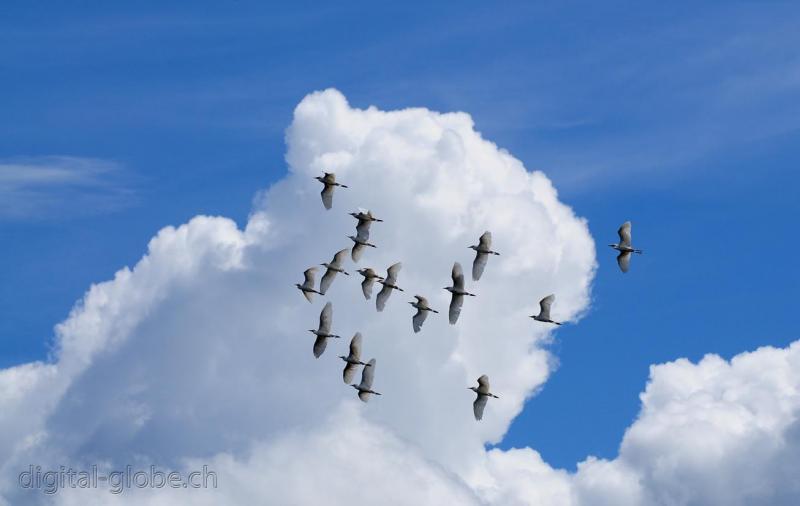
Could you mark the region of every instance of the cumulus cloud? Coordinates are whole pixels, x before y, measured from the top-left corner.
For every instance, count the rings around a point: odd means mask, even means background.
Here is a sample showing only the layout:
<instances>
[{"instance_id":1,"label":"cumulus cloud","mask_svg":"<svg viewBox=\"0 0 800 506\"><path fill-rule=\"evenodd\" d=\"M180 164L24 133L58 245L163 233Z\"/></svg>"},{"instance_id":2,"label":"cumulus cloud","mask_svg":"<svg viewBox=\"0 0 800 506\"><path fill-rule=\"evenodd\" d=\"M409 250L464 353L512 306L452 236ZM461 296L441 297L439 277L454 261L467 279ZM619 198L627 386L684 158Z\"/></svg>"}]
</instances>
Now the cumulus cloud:
<instances>
[{"instance_id":1,"label":"cumulus cloud","mask_svg":"<svg viewBox=\"0 0 800 506\"><path fill-rule=\"evenodd\" d=\"M754 351L751 369L768 355L786 371L759 377L759 389L742 376L746 359L707 359L697 365L681 362L654 367L640 417L626 434L617 460L586 459L575 474L550 468L533 449L485 450L485 444L499 441L525 401L546 380L556 361L545 349L551 328L527 320L541 295L558 293L554 317L575 322L588 307L596 253L585 222L563 204L544 173L526 171L521 162L478 134L469 115L416 109L389 111L353 109L337 90L309 94L298 106L286 135L288 175L260 195L244 230L222 217L197 217L180 227L167 227L149 242L147 253L132 269L121 269L113 280L94 285L56 331L56 354L50 362L23 365L0 372L0 494L7 503L82 504L349 504L356 500L372 504L701 504L714 489L701 475L687 481L683 473L699 473L705 464L726 463L719 475L735 481L742 470L723 457L760 448L764 465L788 472L794 464L787 451L797 404L797 349ZM334 303L333 331L347 337L362 331L365 358L377 358L375 389L385 394L364 406L340 379L347 339L331 343L321 359L312 358L310 334L324 301L308 304L294 287L304 269L326 260L347 244L355 222L346 213L358 207L369 208L386 221L371 228L378 249L368 251L359 265L381 269L402 260L399 284L408 291L393 294L383 314L362 298L357 277L338 276L326 298ZM207 463L218 473L219 488L211 490L136 490L114 497L106 491L65 490L51 497L20 490L15 477L31 463L52 468L62 465L83 468L97 462L112 470L130 464L188 470ZM412 332L409 295L426 294L434 308L447 309L449 273L454 260L469 265L473 253L466 247L488 228L502 256L492 258L480 282L467 284L479 297L467 300L457 327L434 314L419 335ZM490 401L482 423L472 421L470 385L485 372L502 398ZM351 188L337 190L332 211L323 210L315 177L327 168ZM706 445L715 437L718 451L692 455L694 433ZM772 497L754 479L746 497ZM689 492L675 488L686 482L696 485ZM743 445L740 434L750 434L752 445ZM797 493L782 487L786 498Z\"/></svg>"}]
</instances>

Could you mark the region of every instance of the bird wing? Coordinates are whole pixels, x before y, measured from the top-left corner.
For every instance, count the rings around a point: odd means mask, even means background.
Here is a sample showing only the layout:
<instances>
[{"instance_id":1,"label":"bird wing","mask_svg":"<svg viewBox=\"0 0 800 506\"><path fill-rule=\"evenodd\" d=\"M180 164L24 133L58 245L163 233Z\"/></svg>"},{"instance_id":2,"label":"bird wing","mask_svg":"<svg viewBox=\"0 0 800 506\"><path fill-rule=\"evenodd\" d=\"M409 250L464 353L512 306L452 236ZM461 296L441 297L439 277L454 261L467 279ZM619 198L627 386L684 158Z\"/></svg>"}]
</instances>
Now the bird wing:
<instances>
[{"instance_id":1,"label":"bird wing","mask_svg":"<svg viewBox=\"0 0 800 506\"><path fill-rule=\"evenodd\" d=\"M357 237L361 240L366 241L369 239L370 227L371 221L367 220L359 219L359 222L356 227Z\"/></svg>"},{"instance_id":2,"label":"bird wing","mask_svg":"<svg viewBox=\"0 0 800 506\"><path fill-rule=\"evenodd\" d=\"M315 283L315 276L317 269L315 266L304 271L304 278L303 288L313 288Z\"/></svg>"},{"instance_id":3,"label":"bird wing","mask_svg":"<svg viewBox=\"0 0 800 506\"><path fill-rule=\"evenodd\" d=\"M343 371L343 379L344 383L348 384L352 384L359 365L355 364L347 363Z\"/></svg>"},{"instance_id":4,"label":"bird wing","mask_svg":"<svg viewBox=\"0 0 800 506\"><path fill-rule=\"evenodd\" d=\"M359 392L358 395L359 399L364 402L368 402L369 399L371 394L368 392Z\"/></svg>"},{"instance_id":5,"label":"bird wing","mask_svg":"<svg viewBox=\"0 0 800 506\"><path fill-rule=\"evenodd\" d=\"M452 294L451 302L449 308L449 320L450 324L455 324L458 320L463 302L464 296L456 294Z\"/></svg>"},{"instance_id":6,"label":"bird wing","mask_svg":"<svg viewBox=\"0 0 800 506\"><path fill-rule=\"evenodd\" d=\"M357 243L355 243L353 247L351 252L351 256L354 262L358 262L360 259L364 249L364 245Z\"/></svg>"},{"instance_id":7,"label":"bird wing","mask_svg":"<svg viewBox=\"0 0 800 506\"><path fill-rule=\"evenodd\" d=\"M332 304L329 300L325 305L323 309L320 314L319 327L318 332L327 334L330 333L331 326L332 322Z\"/></svg>"},{"instance_id":8,"label":"bird wing","mask_svg":"<svg viewBox=\"0 0 800 506\"><path fill-rule=\"evenodd\" d=\"M479 394L475 400L473 404L473 411L475 419L479 421L481 420L483 415L484 409L488 401L488 396L481 395Z\"/></svg>"},{"instance_id":9,"label":"bird wing","mask_svg":"<svg viewBox=\"0 0 800 506\"><path fill-rule=\"evenodd\" d=\"M322 277L320 283L320 290L319 290L322 295L325 295L328 289L332 283L338 272L331 269L327 269L325 273Z\"/></svg>"},{"instance_id":10,"label":"bird wing","mask_svg":"<svg viewBox=\"0 0 800 506\"><path fill-rule=\"evenodd\" d=\"M321 196L324 207L329 210L332 208L334 188L334 186L326 183L321 193Z\"/></svg>"},{"instance_id":11,"label":"bird wing","mask_svg":"<svg viewBox=\"0 0 800 506\"><path fill-rule=\"evenodd\" d=\"M374 376L376 360L373 357L362 370L362 378L359 387L363 389L371 389L372 387Z\"/></svg>"},{"instance_id":12,"label":"bird wing","mask_svg":"<svg viewBox=\"0 0 800 506\"><path fill-rule=\"evenodd\" d=\"M618 234L620 238L620 246L631 248L631 222L627 220L618 230Z\"/></svg>"},{"instance_id":13,"label":"bird wing","mask_svg":"<svg viewBox=\"0 0 800 506\"><path fill-rule=\"evenodd\" d=\"M394 264L387 269L387 276L385 281L389 284L396 284L397 276L402 267L402 263L399 262Z\"/></svg>"},{"instance_id":14,"label":"bird wing","mask_svg":"<svg viewBox=\"0 0 800 506\"><path fill-rule=\"evenodd\" d=\"M372 291L374 283L374 278L366 277L361 284L363 294L368 301L371 297Z\"/></svg>"},{"instance_id":15,"label":"bird wing","mask_svg":"<svg viewBox=\"0 0 800 506\"><path fill-rule=\"evenodd\" d=\"M462 266L459 262L455 262L453 266L452 273L453 287L457 290L464 290L464 278Z\"/></svg>"},{"instance_id":16,"label":"bird wing","mask_svg":"<svg viewBox=\"0 0 800 506\"><path fill-rule=\"evenodd\" d=\"M381 290L378 294L376 298L376 307L379 312L383 311L385 306L386 302L391 294L392 289L389 287L384 285Z\"/></svg>"},{"instance_id":17,"label":"bird wing","mask_svg":"<svg viewBox=\"0 0 800 506\"><path fill-rule=\"evenodd\" d=\"M326 348L327 344L327 338L323 336L317 336L313 346L313 353L315 358L319 358L324 352Z\"/></svg>"},{"instance_id":18,"label":"bird wing","mask_svg":"<svg viewBox=\"0 0 800 506\"><path fill-rule=\"evenodd\" d=\"M413 328L415 333L419 332L424 322L427 317L428 312L418 309L417 313L413 316L412 320Z\"/></svg>"},{"instance_id":19,"label":"bird wing","mask_svg":"<svg viewBox=\"0 0 800 506\"><path fill-rule=\"evenodd\" d=\"M551 294L544 298L540 302L540 313L539 315L541 318L550 319L550 310L553 303L555 299L555 295Z\"/></svg>"},{"instance_id":20,"label":"bird wing","mask_svg":"<svg viewBox=\"0 0 800 506\"><path fill-rule=\"evenodd\" d=\"M478 392L482 394L487 394L490 392L490 388L489 379L487 375L483 375L478 378Z\"/></svg>"},{"instance_id":21,"label":"bird wing","mask_svg":"<svg viewBox=\"0 0 800 506\"><path fill-rule=\"evenodd\" d=\"M479 248L483 250L491 250L492 238L491 232L487 231L480 236L479 242Z\"/></svg>"},{"instance_id":22,"label":"bird wing","mask_svg":"<svg viewBox=\"0 0 800 506\"><path fill-rule=\"evenodd\" d=\"M472 270L472 277L473 281L478 281L482 274L487 263L489 254L485 253L478 252L473 263Z\"/></svg>"},{"instance_id":23,"label":"bird wing","mask_svg":"<svg viewBox=\"0 0 800 506\"><path fill-rule=\"evenodd\" d=\"M313 292L301 291L306 299L310 302L313 302L312 298L313 294Z\"/></svg>"},{"instance_id":24,"label":"bird wing","mask_svg":"<svg viewBox=\"0 0 800 506\"><path fill-rule=\"evenodd\" d=\"M625 252L621 252L617 257L617 261L620 268L623 273L628 272L630 263L630 259L632 254L629 250Z\"/></svg>"},{"instance_id":25,"label":"bird wing","mask_svg":"<svg viewBox=\"0 0 800 506\"><path fill-rule=\"evenodd\" d=\"M331 263L338 268L342 268L346 259L348 251L348 248L345 248L336 253Z\"/></svg>"},{"instance_id":26,"label":"bird wing","mask_svg":"<svg viewBox=\"0 0 800 506\"><path fill-rule=\"evenodd\" d=\"M417 299L417 303L422 306L427 308L429 305L427 300L424 296L418 295L413 296Z\"/></svg>"},{"instance_id":27,"label":"bird wing","mask_svg":"<svg viewBox=\"0 0 800 506\"><path fill-rule=\"evenodd\" d=\"M352 339L351 339L349 351L349 358L353 360L360 360L361 350L362 336L360 332L356 332Z\"/></svg>"}]
</instances>

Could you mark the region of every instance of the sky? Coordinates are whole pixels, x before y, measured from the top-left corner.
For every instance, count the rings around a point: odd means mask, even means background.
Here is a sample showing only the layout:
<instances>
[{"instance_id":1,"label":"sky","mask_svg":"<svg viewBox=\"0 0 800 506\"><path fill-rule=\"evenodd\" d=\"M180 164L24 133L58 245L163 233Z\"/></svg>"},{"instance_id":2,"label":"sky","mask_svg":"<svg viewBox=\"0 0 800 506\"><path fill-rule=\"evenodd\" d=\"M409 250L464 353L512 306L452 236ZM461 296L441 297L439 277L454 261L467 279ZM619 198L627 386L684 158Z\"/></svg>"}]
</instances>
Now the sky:
<instances>
[{"instance_id":1,"label":"sky","mask_svg":"<svg viewBox=\"0 0 800 506\"><path fill-rule=\"evenodd\" d=\"M92 284L111 279L121 267L136 265L160 228L184 224L196 215L225 216L244 229L263 189L287 177L287 131L299 102L312 91L337 88L353 108L389 111L411 107L469 113L479 134L553 182L559 201L585 220L596 247L596 268L584 308L575 298L576 317L542 344L557 362L545 381L536 384L506 433L487 443L502 449L533 447L549 465L571 471L588 456L616 459L624 433L637 418L652 366L686 358L695 363L711 352L727 359L766 345L784 349L799 337L792 306L800 282L794 260L800 202L797 135L800 128L800 8L790 2L678 2L666 4L505 2L499 6L482 3L378 5L359 1L342 6L239 2L224 7L211 2L186 5L145 2L128 5L9 2L0 7L0 93L3 112L0 133L0 368L53 358L59 351L54 326L63 321ZM617 226L631 219L635 244L644 250L626 275L619 272L608 244L616 241ZM525 304L533 311L538 290L532 286Z\"/></svg>"}]
</instances>

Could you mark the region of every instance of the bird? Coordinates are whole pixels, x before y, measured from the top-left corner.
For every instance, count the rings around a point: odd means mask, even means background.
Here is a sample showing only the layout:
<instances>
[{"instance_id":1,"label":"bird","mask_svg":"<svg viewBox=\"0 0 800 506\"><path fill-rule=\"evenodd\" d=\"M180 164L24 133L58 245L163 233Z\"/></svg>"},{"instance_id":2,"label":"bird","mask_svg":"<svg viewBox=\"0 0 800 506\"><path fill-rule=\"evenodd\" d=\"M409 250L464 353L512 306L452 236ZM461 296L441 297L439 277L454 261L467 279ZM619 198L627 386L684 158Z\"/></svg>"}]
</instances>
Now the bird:
<instances>
[{"instance_id":1,"label":"bird","mask_svg":"<svg viewBox=\"0 0 800 506\"><path fill-rule=\"evenodd\" d=\"M480 236L478 245L469 246L469 248L476 251L476 256L473 263L472 272L472 277L473 281L478 281L482 274L488 260L489 255L500 255L500 253L491 250L492 237L491 232L487 231Z\"/></svg>"},{"instance_id":2,"label":"bird","mask_svg":"<svg viewBox=\"0 0 800 506\"><path fill-rule=\"evenodd\" d=\"M318 267L312 267L304 271L304 277L305 279L303 284L294 284L303 294L310 304L312 301L312 294L316 293L322 295L322 293L314 289L315 279L315 275Z\"/></svg>"},{"instance_id":3,"label":"bird","mask_svg":"<svg viewBox=\"0 0 800 506\"><path fill-rule=\"evenodd\" d=\"M346 384L351 384L359 365L368 366L368 365L360 360L362 336L360 332L356 332L356 333L351 340L349 350L349 355L347 356L340 355L339 357L346 363L343 373L343 379Z\"/></svg>"},{"instance_id":4,"label":"bird","mask_svg":"<svg viewBox=\"0 0 800 506\"><path fill-rule=\"evenodd\" d=\"M364 277L364 279L361 284L363 294L368 301L371 298L372 290L374 283L376 279L383 280L384 278L380 276L371 268L363 268L356 271Z\"/></svg>"},{"instance_id":5,"label":"bird","mask_svg":"<svg viewBox=\"0 0 800 506\"><path fill-rule=\"evenodd\" d=\"M316 176L315 179L316 179L325 185L321 193L322 203L327 210L331 210L333 199L334 187L338 186L344 188L348 188L348 186L336 182L336 177L334 173L324 172L324 176Z\"/></svg>"},{"instance_id":6,"label":"bird","mask_svg":"<svg viewBox=\"0 0 800 506\"><path fill-rule=\"evenodd\" d=\"M376 245L368 242L368 239L361 235L354 236L350 235L349 238L354 242L354 246L352 247L351 256L354 262L358 262L360 259L362 254L365 247L369 247L376 248Z\"/></svg>"},{"instance_id":7,"label":"bird","mask_svg":"<svg viewBox=\"0 0 800 506\"><path fill-rule=\"evenodd\" d=\"M357 390L359 399L366 403L369 399L370 394L383 395L371 389L374 377L375 366L376 360L373 358L365 365L362 371L362 378L360 384L351 384L351 386Z\"/></svg>"},{"instance_id":8,"label":"bird","mask_svg":"<svg viewBox=\"0 0 800 506\"><path fill-rule=\"evenodd\" d=\"M327 269L320 282L320 288L319 292L324 296L337 274L340 272L346 275L350 274L344 270L342 266L349 250L346 248L337 252L330 263L319 264L326 267Z\"/></svg>"},{"instance_id":9,"label":"bird","mask_svg":"<svg viewBox=\"0 0 800 506\"><path fill-rule=\"evenodd\" d=\"M473 403L473 411L475 419L479 422L482 418L484 409L487 403L489 397L498 398L498 396L490 392L489 380L487 375L482 375L477 379L478 387L467 387L478 395Z\"/></svg>"},{"instance_id":10,"label":"bird","mask_svg":"<svg viewBox=\"0 0 800 506\"><path fill-rule=\"evenodd\" d=\"M419 332L427 316L428 312L439 313L430 307L426 298L419 295L414 295L416 301L411 301L408 303L417 309L416 313L412 318L412 323L415 334Z\"/></svg>"},{"instance_id":11,"label":"bird","mask_svg":"<svg viewBox=\"0 0 800 506\"><path fill-rule=\"evenodd\" d=\"M531 315L530 317L538 321L556 324L557 325L561 325L561 323L551 319L550 312L551 307L555 299L555 295L551 294L542 299L539 303L540 307L540 313L537 315Z\"/></svg>"},{"instance_id":12,"label":"bird","mask_svg":"<svg viewBox=\"0 0 800 506\"><path fill-rule=\"evenodd\" d=\"M453 266L452 273L453 286L443 288L452 294L449 310L449 320L450 324L455 324L458 320L463 302L464 296L475 296L475 294L470 293L465 290L464 277L463 270L459 262L455 262Z\"/></svg>"},{"instance_id":13,"label":"bird","mask_svg":"<svg viewBox=\"0 0 800 506\"><path fill-rule=\"evenodd\" d=\"M387 276L383 279L379 279L378 282L382 284L383 287L376 297L376 308L378 312L382 312L393 289L405 291L397 285L397 276L402 267L402 262L398 262L387 268Z\"/></svg>"},{"instance_id":14,"label":"bird","mask_svg":"<svg viewBox=\"0 0 800 506\"><path fill-rule=\"evenodd\" d=\"M356 227L357 237L362 237L365 242L369 239L369 233L371 222L383 222L383 220L375 217L372 214L370 210L359 209L359 211L348 213L359 221Z\"/></svg>"},{"instance_id":15,"label":"bird","mask_svg":"<svg viewBox=\"0 0 800 506\"><path fill-rule=\"evenodd\" d=\"M618 230L618 234L620 238L620 242L617 244L609 244L610 247L620 252L617 258L618 265L623 273L628 272L632 253L642 254L644 252L638 249L634 249L631 244L631 221L626 221Z\"/></svg>"},{"instance_id":16,"label":"bird","mask_svg":"<svg viewBox=\"0 0 800 506\"><path fill-rule=\"evenodd\" d=\"M327 345L327 339L332 338L340 338L340 336L331 333L332 317L332 304L329 300L325 305L320 313L319 326L318 330L311 329L308 331L316 335L316 339L313 346L313 353L315 358L319 358L325 350Z\"/></svg>"}]
</instances>

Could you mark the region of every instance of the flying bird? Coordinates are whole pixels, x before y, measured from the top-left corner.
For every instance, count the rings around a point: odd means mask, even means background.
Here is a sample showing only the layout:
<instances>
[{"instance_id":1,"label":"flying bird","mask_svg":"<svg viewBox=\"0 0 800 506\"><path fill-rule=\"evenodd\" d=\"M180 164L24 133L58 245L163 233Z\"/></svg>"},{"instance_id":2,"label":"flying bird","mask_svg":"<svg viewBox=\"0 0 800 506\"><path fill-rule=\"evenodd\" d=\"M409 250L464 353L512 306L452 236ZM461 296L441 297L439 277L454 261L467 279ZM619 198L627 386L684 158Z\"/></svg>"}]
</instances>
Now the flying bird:
<instances>
[{"instance_id":1,"label":"flying bird","mask_svg":"<svg viewBox=\"0 0 800 506\"><path fill-rule=\"evenodd\" d=\"M368 242L368 239L363 236L359 235L355 236L350 235L349 238L354 242L354 246L352 247L351 256L354 262L358 262L362 255L363 251L365 247L369 247L376 248L376 245Z\"/></svg>"},{"instance_id":2,"label":"flying bird","mask_svg":"<svg viewBox=\"0 0 800 506\"><path fill-rule=\"evenodd\" d=\"M357 232L356 236L362 238L366 242L369 238L370 226L372 222L383 222L383 220L377 218L372 215L371 211L367 210L359 209L359 212L348 213L359 221L356 227Z\"/></svg>"},{"instance_id":3,"label":"flying bird","mask_svg":"<svg viewBox=\"0 0 800 506\"><path fill-rule=\"evenodd\" d=\"M489 380L487 375L482 375L477 379L478 387L467 387L478 395L477 396L473 404L473 411L475 419L479 421L482 419L483 413L489 397L498 398L499 397L490 392Z\"/></svg>"},{"instance_id":4,"label":"flying bird","mask_svg":"<svg viewBox=\"0 0 800 506\"><path fill-rule=\"evenodd\" d=\"M304 277L305 279L303 284L297 284L295 285L303 294L308 301L312 303L312 297L314 293L322 295L322 293L314 288L315 280L315 275L318 267L312 267L304 271Z\"/></svg>"},{"instance_id":5,"label":"flying bird","mask_svg":"<svg viewBox=\"0 0 800 506\"><path fill-rule=\"evenodd\" d=\"M315 179L316 179L325 185L321 193L321 196L323 204L326 209L330 210L332 206L334 189L337 186L344 188L348 188L348 186L336 182L336 177L334 173L324 172L324 176L316 176Z\"/></svg>"},{"instance_id":6,"label":"flying bird","mask_svg":"<svg viewBox=\"0 0 800 506\"><path fill-rule=\"evenodd\" d=\"M462 267L459 262L455 262L451 273L453 286L443 288L452 294L449 310L449 320L450 324L455 324L459 317L464 298L464 296L475 296L475 294L470 293L465 290L464 276Z\"/></svg>"},{"instance_id":7,"label":"flying bird","mask_svg":"<svg viewBox=\"0 0 800 506\"><path fill-rule=\"evenodd\" d=\"M327 339L332 338L340 338L340 336L331 333L332 317L332 304L329 300L325 305L320 314L319 327L317 330L311 329L308 331L316 335L316 339L313 346L313 353L315 358L319 358L325 350L327 345Z\"/></svg>"},{"instance_id":8,"label":"flying bird","mask_svg":"<svg viewBox=\"0 0 800 506\"><path fill-rule=\"evenodd\" d=\"M439 313L430 307L426 298L419 295L414 295L416 301L411 301L408 303L418 310L412 318L412 323L415 334L419 332L427 316L428 312Z\"/></svg>"},{"instance_id":9,"label":"flying bird","mask_svg":"<svg viewBox=\"0 0 800 506\"><path fill-rule=\"evenodd\" d=\"M360 360L362 336L360 332L357 332L353 337L350 344L348 356L339 356L346 364L343 373L343 379L346 384L351 384L359 365L367 366L368 365Z\"/></svg>"},{"instance_id":10,"label":"flying bird","mask_svg":"<svg viewBox=\"0 0 800 506\"><path fill-rule=\"evenodd\" d=\"M489 255L500 255L500 253L491 250L492 237L491 232L487 231L480 236L478 245L469 246L469 248L476 251L476 256L473 262L472 271L472 277L473 281L478 281L482 274L487 263Z\"/></svg>"},{"instance_id":11,"label":"flying bird","mask_svg":"<svg viewBox=\"0 0 800 506\"><path fill-rule=\"evenodd\" d=\"M368 301L371 298L372 290L375 280L383 280L384 278L378 275L373 269L369 268L363 268L356 271L364 277L364 279L361 284L363 294Z\"/></svg>"},{"instance_id":12,"label":"flying bird","mask_svg":"<svg viewBox=\"0 0 800 506\"><path fill-rule=\"evenodd\" d=\"M618 234L620 238L620 242L617 244L610 244L609 246L620 252L617 258L618 265L623 273L628 272L632 253L643 254L642 250L636 249L633 248L631 242L631 221L626 221L618 230Z\"/></svg>"},{"instance_id":13,"label":"flying bird","mask_svg":"<svg viewBox=\"0 0 800 506\"><path fill-rule=\"evenodd\" d=\"M539 302L540 308L540 313L537 315L531 315L530 317L538 321L561 325L561 323L551 319L550 312L551 307L555 299L555 295L551 294L544 298Z\"/></svg>"},{"instance_id":14,"label":"flying bird","mask_svg":"<svg viewBox=\"0 0 800 506\"><path fill-rule=\"evenodd\" d=\"M320 282L320 287L319 294L320 292L323 296L327 291L337 274L340 272L346 275L350 274L343 269L343 264L346 258L348 251L347 247L337 252L330 263L319 264L326 267L327 269Z\"/></svg>"},{"instance_id":15,"label":"flying bird","mask_svg":"<svg viewBox=\"0 0 800 506\"><path fill-rule=\"evenodd\" d=\"M382 312L393 289L405 291L397 285L397 276L402 267L402 263L399 262L394 264L387 269L387 275L385 279L379 279L378 282L382 284L383 287L376 297L376 308L378 312Z\"/></svg>"},{"instance_id":16,"label":"flying bird","mask_svg":"<svg viewBox=\"0 0 800 506\"><path fill-rule=\"evenodd\" d=\"M381 395L380 393L372 390L372 385L374 377L375 366L376 360L373 358L365 365L362 371L362 379L360 385L352 384L351 386L355 388L358 392L358 397L364 402L368 402L370 394Z\"/></svg>"}]
</instances>

